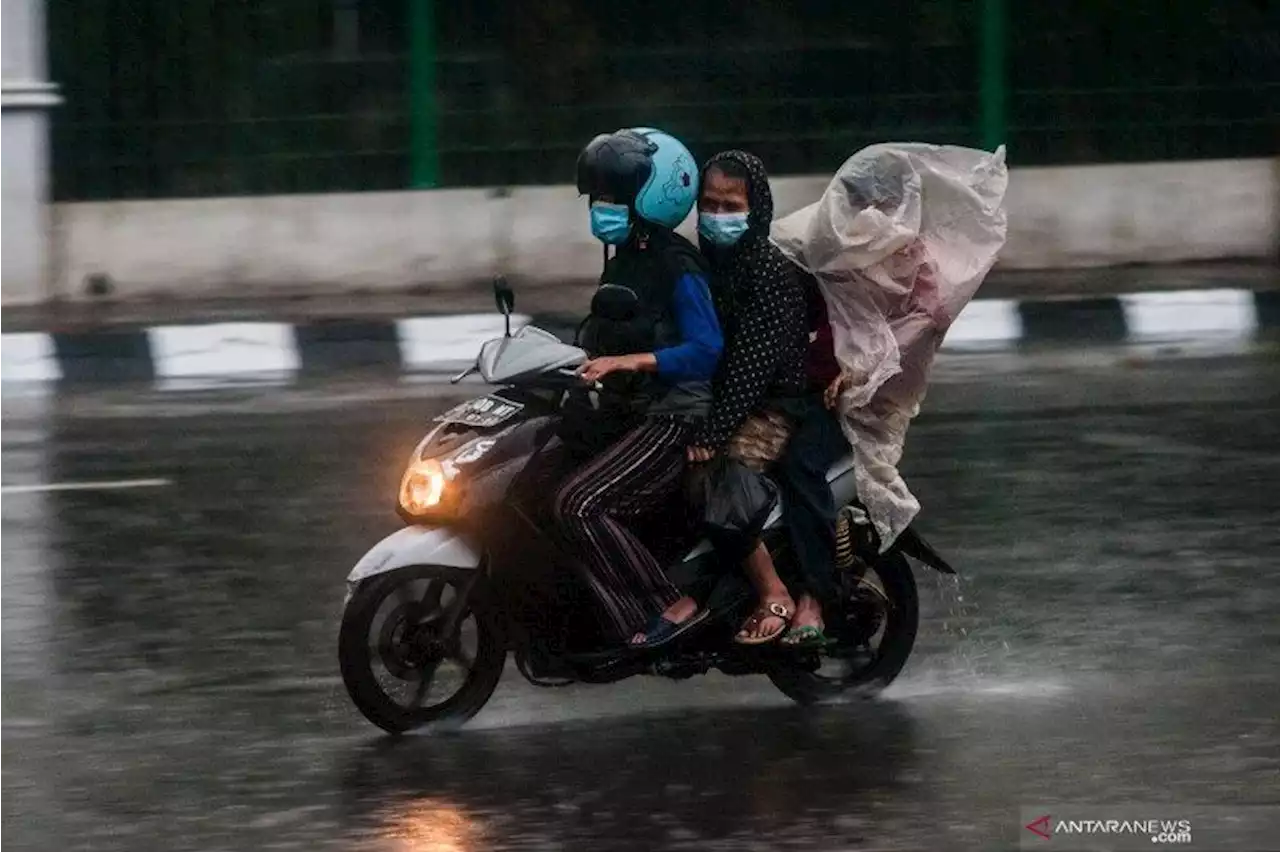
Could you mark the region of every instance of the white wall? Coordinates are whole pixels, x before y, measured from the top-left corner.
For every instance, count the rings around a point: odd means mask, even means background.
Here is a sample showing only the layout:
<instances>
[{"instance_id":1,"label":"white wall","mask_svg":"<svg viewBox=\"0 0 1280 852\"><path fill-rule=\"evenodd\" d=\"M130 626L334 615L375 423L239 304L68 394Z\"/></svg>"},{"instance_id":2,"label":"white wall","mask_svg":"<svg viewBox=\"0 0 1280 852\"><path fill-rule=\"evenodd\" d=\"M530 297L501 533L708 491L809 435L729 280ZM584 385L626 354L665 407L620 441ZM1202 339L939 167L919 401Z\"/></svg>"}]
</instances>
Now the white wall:
<instances>
[{"instance_id":1,"label":"white wall","mask_svg":"<svg viewBox=\"0 0 1280 852\"><path fill-rule=\"evenodd\" d=\"M416 284L465 285L498 272L542 282L589 279L599 273L600 245L589 235L585 203L570 186L513 189L510 193L470 190L67 204L57 206L58 294L82 298L86 275L110 274L120 295L245 295L359 288L400 288ZM1006 268L1049 268L1274 256L1277 237L1278 171L1270 160L1013 169L1009 194L1010 238L1000 264ZM775 180L778 214L782 216L817 198L827 179L804 177Z\"/></svg>"},{"instance_id":2,"label":"white wall","mask_svg":"<svg viewBox=\"0 0 1280 852\"><path fill-rule=\"evenodd\" d=\"M121 296L167 290L186 296L219 293L250 295L311 289L316 285L339 287L396 287L424 281L474 278L497 266L491 218L497 209L477 190L226 198L194 200L59 204L56 213L62 294L77 296L86 275L105 272L116 281Z\"/></svg>"},{"instance_id":3,"label":"white wall","mask_svg":"<svg viewBox=\"0 0 1280 852\"><path fill-rule=\"evenodd\" d=\"M1280 190L1274 161L1262 159L1173 163L1112 165L1077 168L1031 168L1012 171L1008 198L1010 238L1000 260L1005 268L1050 268L1103 266L1139 262L1169 262L1231 258L1264 258L1274 256L1280 221L1277 217Z\"/></svg>"},{"instance_id":4,"label":"white wall","mask_svg":"<svg viewBox=\"0 0 1280 852\"><path fill-rule=\"evenodd\" d=\"M48 109L57 105L56 89L44 80L46 71L43 0L4 0L0 12L4 23L0 31L0 62L2 69L0 104L4 116L0 124L0 154L2 190L0 216L3 220L3 235L0 247L0 291L4 305L44 301L49 291L48 246L50 212L48 206Z\"/></svg>"},{"instance_id":5,"label":"white wall","mask_svg":"<svg viewBox=\"0 0 1280 852\"><path fill-rule=\"evenodd\" d=\"M46 192L47 164L46 117L38 111L5 111L0 126L2 145L2 196L0 212L3 222L2 243L0 247L0 291L5 305L37 303L43 300L48 289L47 219Z\"/></svg>"}]
</instances>

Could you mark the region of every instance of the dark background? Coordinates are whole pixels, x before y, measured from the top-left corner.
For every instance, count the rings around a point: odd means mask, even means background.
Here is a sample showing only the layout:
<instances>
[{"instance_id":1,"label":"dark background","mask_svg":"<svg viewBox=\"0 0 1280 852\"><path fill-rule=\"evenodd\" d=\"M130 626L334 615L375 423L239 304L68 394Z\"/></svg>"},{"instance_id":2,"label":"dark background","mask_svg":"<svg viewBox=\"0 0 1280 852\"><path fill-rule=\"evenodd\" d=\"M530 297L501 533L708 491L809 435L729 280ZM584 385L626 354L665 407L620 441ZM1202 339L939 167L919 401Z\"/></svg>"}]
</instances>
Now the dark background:
<instances>
[{"instance_id":1,"label":"dark background","mask_svg":"<svg viewBox=\"0 0 1280 852\"><path fill-rule=\"evenodd\" d=\"M982 32L991 0L610 0L436 0L424 58L434 70L435 97L425 103L438 128L439 186L568 183L577 151L594 133L641 123L679 134L701 158L732 144L751 148L778 174L832 172L854 149L889 139L980 145ZM49 0L52 76L67 98L54 117L55 198L65 200L400 189L411 184L410 0ZM1266 0L1128 0L1002 0L996 41L1004 46L1006 138L1012 165L1272 156L1280 146L1280 4Z\"/></svg>"}]
</instances>

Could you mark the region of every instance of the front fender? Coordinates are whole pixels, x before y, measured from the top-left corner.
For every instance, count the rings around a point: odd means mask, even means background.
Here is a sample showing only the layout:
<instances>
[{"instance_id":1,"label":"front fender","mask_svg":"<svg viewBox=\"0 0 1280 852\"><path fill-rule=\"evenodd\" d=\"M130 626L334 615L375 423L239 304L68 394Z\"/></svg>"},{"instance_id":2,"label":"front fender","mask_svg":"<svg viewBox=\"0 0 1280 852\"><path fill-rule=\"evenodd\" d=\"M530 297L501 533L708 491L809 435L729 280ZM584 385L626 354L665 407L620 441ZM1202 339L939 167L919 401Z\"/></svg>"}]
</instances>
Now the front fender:
<instances>
[{"instance_id":1,"label":"front fender","mask_svg":"<svg viewBox=\"0 0 1280 852\"><path fill-rule=\"evenodd\" d=\"M348 583L355 583L373 576L413 565L438 565L460 568L478 568L481 561L481 549L455 529L448 527L410 526L391 534L375 545L359 560L347 577Z\"/></svg>"}]
</instances>

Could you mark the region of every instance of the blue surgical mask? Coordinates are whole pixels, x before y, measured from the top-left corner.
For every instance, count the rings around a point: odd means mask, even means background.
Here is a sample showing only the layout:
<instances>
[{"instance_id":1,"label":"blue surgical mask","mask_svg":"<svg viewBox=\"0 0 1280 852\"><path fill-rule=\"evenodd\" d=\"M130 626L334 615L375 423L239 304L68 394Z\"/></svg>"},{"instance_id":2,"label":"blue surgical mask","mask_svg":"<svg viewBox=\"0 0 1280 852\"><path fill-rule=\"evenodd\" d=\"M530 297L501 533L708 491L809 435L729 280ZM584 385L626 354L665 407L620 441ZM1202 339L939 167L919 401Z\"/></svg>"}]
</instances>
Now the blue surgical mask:
<instances>
[{"instance_id":1,"label":"blue surgical mask","mask_svg":"<svg viewBox=\"0 0 1280 852\"><path fill-rule=\"evenodd\" d=\"M749 228L748 213L726 213L722 214L700 213L698 219L698 231L701 236L713 244L720 247L726 247L736 244Z\"/></svg>"},{"instance_id":2,"label":"blue surgical mask","mask_svg":"<svg viewBox=\"0 0 1280 852\"><path fill-rule=\"evenodd\" d=\"M625 242L630 232L631 225L629 208L625 205L614 204L605 202L593 202L590 208L590 221L592 234L604 243L611 245L619 245Z\"/></svg>"}]
</instances>

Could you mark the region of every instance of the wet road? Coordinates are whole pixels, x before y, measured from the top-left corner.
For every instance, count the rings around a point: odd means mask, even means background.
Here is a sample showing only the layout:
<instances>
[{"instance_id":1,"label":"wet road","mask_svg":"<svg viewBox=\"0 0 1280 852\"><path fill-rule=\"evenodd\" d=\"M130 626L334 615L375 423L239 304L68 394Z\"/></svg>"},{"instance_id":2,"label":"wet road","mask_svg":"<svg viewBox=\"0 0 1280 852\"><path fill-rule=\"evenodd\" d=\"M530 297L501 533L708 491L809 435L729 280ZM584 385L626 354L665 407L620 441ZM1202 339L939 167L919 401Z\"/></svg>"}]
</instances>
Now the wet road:
<instances>
[{"instance_id":1,"label":"wet road","mask_svg":"<svg viewBox=\"0 0 1280 852\"><path fill-rule=\"evenodd\" d=\"M169 480L130 490L11 491L3 497L3 833L12 850L1004 849L1017 847L1022 803L1170 803L1201 806L1280 801L1280 363L1266 357L1179 359L1136 365L1119 356L1093 354L1064 359L983 356L951 358L911 436L905 472L927 510L920 526L966 575L958 587L918 572L923 596L921 640L900 681L881 699L805 712L792 707L762 679L635 680L615 686L536 691L509 672L489 707L461 734L386 740L349 705L336 671L335 638L346 570L369 545L398 525L390 506L401 465L428 417L448 402L431 387L352 381L286 390L167 394L123 390L38 398L4 390L3 486L119 480Z\"/></svg>"}]
</instances>

